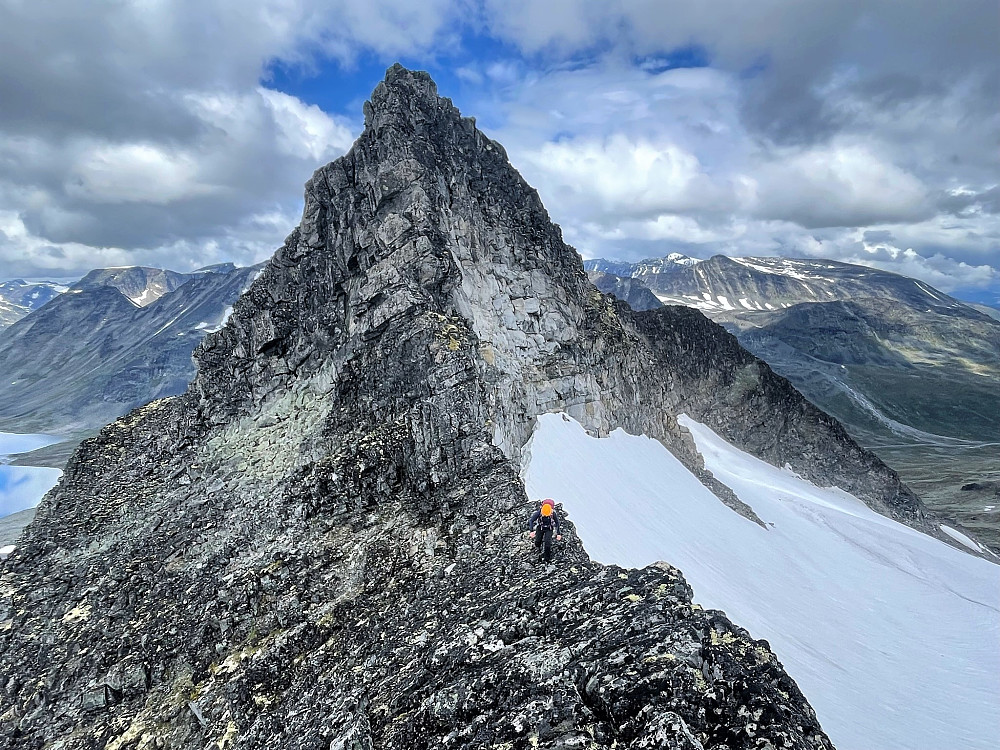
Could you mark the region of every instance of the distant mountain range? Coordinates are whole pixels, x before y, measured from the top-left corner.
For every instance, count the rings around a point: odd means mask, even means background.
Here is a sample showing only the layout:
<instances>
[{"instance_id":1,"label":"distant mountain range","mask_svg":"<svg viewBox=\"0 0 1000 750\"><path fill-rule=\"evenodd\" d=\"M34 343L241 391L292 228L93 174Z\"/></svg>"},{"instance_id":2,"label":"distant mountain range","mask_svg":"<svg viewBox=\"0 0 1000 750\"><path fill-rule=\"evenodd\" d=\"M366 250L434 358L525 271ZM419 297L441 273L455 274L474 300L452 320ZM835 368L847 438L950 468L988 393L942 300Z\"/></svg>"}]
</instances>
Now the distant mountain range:
<instances>
[{"instance_id":1,"label":"distant mountain range","mask_svg":"<svg viewBox=\"0 0 1000 750\"><path fill-rule=\"evenodd\" d=\"M640 287L646 287L660 303L695 307L727 327L745 346L799 386L804 393L849 424L880 435L919 432L970 440L990 440L1000 435L996 417L1000 410L1000 321L920 281L875 269L830 261L775 258L731 258L720 255L698 263L676 256L633 264L595 260L584 263L597 287L633 303L652 305Z\"/></svg>"},{"instance_id":2,"label":"distant mountain range","mask_svg":"<svg viewBox=\"0 0 1000 750\"><path fill-rule=\"evenodd\" d=\"M631 264L598 259L584 262L592 281L601 289L645 310L652 304L640 287L648 289L659 303L696 307L734 334L742 345L790 380L809 399L839 419L857 439L875 450L930 502L957 514L973 529L983 523L1000 528L1000 517L983 509L998 504L991 492L961 491L961 486L993 487L1000 474L997 446L1000 440L1000 321L990 307L964 303L918 280L872 268L824 260L713 257L702 262L676 255Z\"/></svg>"},{"instance_id":3,"label":"distant mountain range","mask_svg":"<svg viewBox=\"0 0 1000 750\"><path fill-rule=\"evenodd\" d=\"M67 287L56 282L44 281L29 282L22 279L15 279L6 281L0 281L0 330L14 323L40 307L61 293L66 291Z\"/></svg>"},{"instance_id":4,"label":"distant mountain range","mask_svg":"<svg viewBox=\"0 0 1000 750\"><path fill-rule=\"evenodd\" d=\"M80 439L135 406L185 390L194 372L191 353L207 332L217 329L261 267L240 268L226 264L186 274L160 269L138 267L95 270L0 332L0 370L5 374L0 385L0 430L15 432L46 432ZM71 448L73 439L67 445L45 449L59 456Z\"/></svg>"},{"instance_id":5,"label":"distant mountain range","mask_svg":"<svg viewBox=\"0 0 1000 750\"><path fill-rule=\"evenodd\" d=\"M593 283L640 311L671 303L697 308L723 326L816 404L838 418L858 440L873 448L931 503L936 502L974 529L982 522L1000 529L1000 518L962 515L968 507L1000 506L1000 465L995 444L1000 441L1000 313L989 307L964 303L920 281L871 268L823 260L715 257L702 261L676 254L636 263L597 259L584 262ZM190 355L206 333L219 327L230 307L260 269L221 264L185 274L148 267L97 269L69 286L16 280L0 283L0 307L16 320L0 332L0 431L57 433L72 438L63 445L46 449L49 464L58 467L77 441L138 404L184 391L195 370Z\"/></svg>"}]
</instances>

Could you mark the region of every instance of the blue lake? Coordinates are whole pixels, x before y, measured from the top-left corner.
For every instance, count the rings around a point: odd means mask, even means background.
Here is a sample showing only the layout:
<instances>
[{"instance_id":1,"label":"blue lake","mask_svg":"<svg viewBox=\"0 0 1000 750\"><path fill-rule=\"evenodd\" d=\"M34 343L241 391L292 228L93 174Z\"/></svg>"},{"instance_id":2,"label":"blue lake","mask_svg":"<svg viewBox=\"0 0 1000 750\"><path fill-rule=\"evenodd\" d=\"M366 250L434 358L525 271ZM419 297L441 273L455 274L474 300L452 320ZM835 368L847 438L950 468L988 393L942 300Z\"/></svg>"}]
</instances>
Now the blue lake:
<instances>
[{"instance_id":1,"label":"blue lake","mask_svg":"<svg viewBox=\"0 0 1000 750\"><path fill-rule=\"evenodd\" d=\"M62 438L41 434L17 434L0 432L0 460L15 453L29 452L50 445L61 442Z\"/></svg>"},{"instance_id":2,"label":"blue lake","mask_svg":"<svg viewBox=\"0 0 1000 750\"><path fill-rule=\"evenodd\" d=\"M37 505L46 492L55 485L62 473L59 469L47 467L23 466L14 466L4 463L9 456L15 453L24 453L60 442L60 438L39 434L13 434L0 432L0 517Z\"/></svg>"}]
</instances>

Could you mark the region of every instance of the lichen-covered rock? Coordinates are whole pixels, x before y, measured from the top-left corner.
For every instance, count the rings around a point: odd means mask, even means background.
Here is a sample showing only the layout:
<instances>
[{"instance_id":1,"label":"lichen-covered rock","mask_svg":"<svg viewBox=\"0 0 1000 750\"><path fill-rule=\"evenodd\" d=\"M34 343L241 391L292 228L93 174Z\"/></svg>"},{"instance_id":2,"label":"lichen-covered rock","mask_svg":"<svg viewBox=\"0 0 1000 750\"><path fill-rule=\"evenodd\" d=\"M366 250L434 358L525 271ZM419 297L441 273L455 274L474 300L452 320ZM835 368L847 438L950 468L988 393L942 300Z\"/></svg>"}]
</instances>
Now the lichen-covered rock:
<instances>
[{"instance_id":1,"label":"lichen-covered rock","mask_svg":"<svg viewBox=\"0 0 1000 750\"><path fill-rule=\"evenodd\" d=\"M900 515L914 514L914 502L891 473L850 442L838 427L699 314L672 308L638 315L596 291L530 188L508 164L502 149L462 118L425 75L393 67L366 107L366 131L347 155L317 172L307 186L304 219L236 307L227 325L199 347L197 377L186 394L139 408L83 443L0 573L0 748L220 748L819 748L831 747L810 707L763 641L755 641L721 614L697 608L680 572L665 564L632 571L592 564L568 522L553 566L541 567L522 531L530 507L518 475L521 452L538 413L564 410L598 433L620 426L658 437L712 485L675 415L685 410L754 452L818 478L831 477Z\"/></svg>"}]
</instances>

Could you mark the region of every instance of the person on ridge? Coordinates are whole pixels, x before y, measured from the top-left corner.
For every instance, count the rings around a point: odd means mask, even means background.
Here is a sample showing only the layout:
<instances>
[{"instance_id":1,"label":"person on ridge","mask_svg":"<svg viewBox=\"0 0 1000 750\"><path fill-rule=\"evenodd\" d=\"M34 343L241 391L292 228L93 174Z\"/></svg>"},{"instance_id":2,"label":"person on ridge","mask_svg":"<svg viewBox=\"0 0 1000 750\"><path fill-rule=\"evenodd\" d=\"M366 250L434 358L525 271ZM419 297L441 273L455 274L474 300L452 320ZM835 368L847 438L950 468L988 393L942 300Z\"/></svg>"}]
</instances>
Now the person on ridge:
<instances>
[{"instance_id":1,"label":"person on ridge","mask_svg":"<svg viewBox=\"0 0 1000 750\"><path fill-rule=\"evenodd\" d=\"M552 549L552 537L554 532L557 540L561 540L559 517L554 508L554 502L546 497L541 503L540 507L531 514L528 523L529 537L533 538L536 550L540 550L543 562L550 562Z\"/></svg>"}]
</instances>

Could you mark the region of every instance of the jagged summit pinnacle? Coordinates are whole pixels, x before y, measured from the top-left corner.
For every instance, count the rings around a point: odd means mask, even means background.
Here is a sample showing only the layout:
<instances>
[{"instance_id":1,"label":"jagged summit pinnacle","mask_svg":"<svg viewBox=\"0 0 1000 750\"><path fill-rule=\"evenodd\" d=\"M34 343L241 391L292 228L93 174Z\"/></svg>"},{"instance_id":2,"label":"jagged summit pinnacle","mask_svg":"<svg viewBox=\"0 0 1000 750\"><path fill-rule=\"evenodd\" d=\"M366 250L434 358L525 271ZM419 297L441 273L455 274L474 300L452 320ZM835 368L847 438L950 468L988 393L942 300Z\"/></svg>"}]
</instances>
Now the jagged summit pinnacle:
<instances>
[{"instance_id":1,"label":"jagged summit pinnacle","mask_svg":"<svg viewBox=\"0 0 1000 750\"><path fill-rule=\"evenodd\" d=\"M458 112L449 99L439 97L436 84L426 71L412 71L397 63L387 69L384 80L377 85L368 101L364 106L365 124L366 128L383 125L390 120L410 122L417 118L432 119L443 114L457 116Z\"/></svg>"},{"instance_id":2,"label":"jagged summit pinnacle","mask_svg":"<svg viewBox=\"0 0 1000 750\"><path fill-rule=\"evenodd\" d=\"M690 587L669 564L629 572L592 563L568 521L559 565L541 577L520 542L528 506L519 462L539 414L563 412L599 434L618 427L659 439L700 479L737 506L736 498L708 474L676 415L685 412L756 455L825 484L836 484L900 515L910 512L904 487L821 413L698 312L670 307L639 315L599 293L587 280L581 262L501 149L437 93L428 76L393 66L372 96L365 132L345 156L317 170L306 186L303 219L235 307L224 328L206 337L196 354L199 372L187 393L137 409L82 445L0 574L0 673L14 676L1 686L0 750L75 743L73 748L331 748L632 747L829 748L815 715L767 647L717 613L692 606Z\"/></svg>"}]
</instances>

